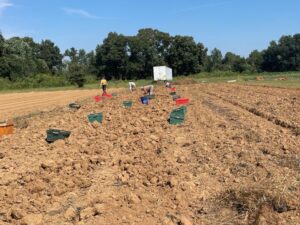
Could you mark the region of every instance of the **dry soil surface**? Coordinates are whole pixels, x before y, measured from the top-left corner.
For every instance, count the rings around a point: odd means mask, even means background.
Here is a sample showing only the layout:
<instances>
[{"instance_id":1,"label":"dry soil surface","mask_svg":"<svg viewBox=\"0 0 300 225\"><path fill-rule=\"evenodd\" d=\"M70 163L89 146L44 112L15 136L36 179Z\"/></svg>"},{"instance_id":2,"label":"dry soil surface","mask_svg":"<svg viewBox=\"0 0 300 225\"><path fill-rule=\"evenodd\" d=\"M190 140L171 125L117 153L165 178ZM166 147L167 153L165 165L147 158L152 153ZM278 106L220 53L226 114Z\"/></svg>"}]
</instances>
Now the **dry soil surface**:
<instances>
[{"instance_id":1,"label":"dry soil surface","mask_svg":"<svg viewBox=\"0 0 300 225\"><path fill-rule=\"evenodd\" d=\"M300 168L299 103L299 91L258 87L243 87L236 85L189 85L177 87L177 94L190 98L185 123L177 126L169 125L167 120L172 109L176 107L168 91L162 88L156 88L156 98L147 105L142 105L139 101L139 93L119 92L119 96L96 103L91 100L86 102L77 112L64 108L27 119L24 125L13 135L0 138L0 224L25 224L29 225L46 224L69 225L74 224L117 225L121 224L166 225L270 225L300 225ZM72 131L68 139L49 144L45 141L47 128L55 128ZM102 124L90 124L87 120L87 115L96 112L104 112L104 120ZM129 109L122 108L123 100L133 100L133 107Z\"/></svg>"},{"instance_id":2,"label":"dry soil surface","mask_svg":"<svg viewBox=\"0 0 300 225\"><path fill-rule=\"evenodd\" d=\"M11 119L14 117L25 115L31 113L35 113L41 111L48 111L58 106L61 106L71 102L85 99L94 95L100 94L100 90L69 90L67 91L61 91L39 92L17 93L0 94L0 120L7 119Z\"/></svg>"}]
</instances>

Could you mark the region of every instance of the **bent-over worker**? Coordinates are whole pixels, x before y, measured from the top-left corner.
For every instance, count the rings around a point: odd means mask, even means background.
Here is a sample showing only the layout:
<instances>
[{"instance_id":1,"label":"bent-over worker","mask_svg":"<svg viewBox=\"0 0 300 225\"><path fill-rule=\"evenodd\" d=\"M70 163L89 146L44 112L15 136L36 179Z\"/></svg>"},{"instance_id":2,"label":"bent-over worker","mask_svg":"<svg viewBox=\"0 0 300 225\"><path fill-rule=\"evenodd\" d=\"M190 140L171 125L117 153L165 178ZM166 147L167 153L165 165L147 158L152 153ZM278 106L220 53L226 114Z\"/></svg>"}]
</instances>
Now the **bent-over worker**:
<instances>
[{"instance_id":1,"label":"bent-over worker","mask_svg":"<svg viewBox=\"0 0 300 225\"><path fill-rule=\"evenodd\" d=\"M129 82L129 89L131 92L135 90L136 88L136 84L133 82Z\"/></svg>"},{"instance_id":2,"label":"bent-over worker","mask_svg":"<svg viewBox=\"0 0 300 225\"><path fill-rule=\"evenodd\" d=\"M146 96L146 94L151 95L153 95L154 87L153 85L149 85L141 87L141 89L144 93Z\"/></svg>"}]
</instances>

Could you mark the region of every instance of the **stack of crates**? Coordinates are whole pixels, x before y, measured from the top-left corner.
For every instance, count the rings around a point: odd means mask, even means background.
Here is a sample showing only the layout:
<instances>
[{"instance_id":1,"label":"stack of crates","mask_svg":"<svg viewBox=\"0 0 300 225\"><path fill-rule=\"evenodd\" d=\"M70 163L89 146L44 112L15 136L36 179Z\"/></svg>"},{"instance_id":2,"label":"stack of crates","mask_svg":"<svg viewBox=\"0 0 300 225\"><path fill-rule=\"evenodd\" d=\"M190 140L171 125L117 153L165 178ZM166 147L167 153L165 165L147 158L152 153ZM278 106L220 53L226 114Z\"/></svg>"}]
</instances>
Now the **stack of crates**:
<instances>
[{"instance_id":1,"label":"stack of crates","mask_svg":"<svg viewBox=\"0 0 300 225\"><path fill-rule=\"evenodd\" d=\"M170 115L169 122L170 124L175 125L182 124L184 122L186 113L187 112L187 108L186 106L182 106L182 107L172 110L171 114Z\"/></svg>"}]
</instances>

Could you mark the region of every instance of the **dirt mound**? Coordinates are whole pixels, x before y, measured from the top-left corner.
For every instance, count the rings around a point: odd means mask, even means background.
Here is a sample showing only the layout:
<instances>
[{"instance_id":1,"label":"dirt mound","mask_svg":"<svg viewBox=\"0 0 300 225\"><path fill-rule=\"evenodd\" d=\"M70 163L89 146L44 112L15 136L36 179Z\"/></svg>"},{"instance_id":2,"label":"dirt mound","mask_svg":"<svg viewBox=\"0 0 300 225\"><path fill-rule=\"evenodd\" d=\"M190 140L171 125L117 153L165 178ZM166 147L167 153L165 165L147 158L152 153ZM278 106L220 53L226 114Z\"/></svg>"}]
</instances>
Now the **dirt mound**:
<instances>
[{"instance_id":1,"label":"dirt mound","mask_svg":"<svg viewBox=\"0 0 300 225\"><path fill-rule=\"evenodd\" d=\"M157 88L157 97L147 105L142 105L139 101L140 93L119 92L118 96L95 103L91 97L77 110L62 108L23 119L24 126L18 126L15 135L0 137L0 224L156 224L176 225L241 224L249 225L256 224L299 224L300 218L299 166L298 166L300 139L288 128L282 127L265 118L256 115L217 96L223 96L249 105L261 100L261 105L268 104L271 99L276 106L276 115L285 115L282 111L292 107L292 103L281 99L291 98L299 93L279 90L259 88L254 90L255 94L249 94L244 102L244 95L253 88L233 85L199 85L177 86L177 93L190 99L184 124L176 126L170 125L167 120L171 111L176 107L171 95L162 87ZM50 144L45 141L46 131L49 127L71 131L70 137ZM87 117L90 113L103 112L104 118L102 123L89 123ZM125 100L133 101L133 106L127 109L122 106ZM267 112L272 109L261 107ZM218 95L210 95L211 91ZM298 125L298 120L292 120Z\"/></svg>"}]
</instances>

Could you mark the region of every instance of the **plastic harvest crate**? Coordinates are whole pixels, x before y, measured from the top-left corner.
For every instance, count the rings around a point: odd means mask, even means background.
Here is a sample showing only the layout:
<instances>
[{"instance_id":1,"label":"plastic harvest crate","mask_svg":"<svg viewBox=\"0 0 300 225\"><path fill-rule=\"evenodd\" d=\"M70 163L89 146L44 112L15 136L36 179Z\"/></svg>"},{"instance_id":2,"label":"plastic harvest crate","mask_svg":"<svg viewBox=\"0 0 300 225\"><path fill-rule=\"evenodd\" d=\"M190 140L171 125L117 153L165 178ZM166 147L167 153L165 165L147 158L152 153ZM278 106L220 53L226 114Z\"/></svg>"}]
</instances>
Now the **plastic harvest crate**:
<instances>
[{"instance_id":1,"label":"plastic harvest crate","mask_svg":"<svg viewBox=\"0 0 300 225\"><path fill-rule=\"evenodd\" d=\"M112 98L112 95L107 93L103 93L102 96L108 98Z\"/></svg>"},{"instance_id":2,"label":"plastic harvest crate","mask_svg":"<svg viewBox=\"0 0 300 225\"><path fill-rule=\"evenodd\" d=\"M181 107L176 109L175 109L171 112L169 122L174 125L183 123L185 119L185 115L187 111L187 108L184 106Z\"/></svg>"},{"instance_id":3,"label":"plastic harvest crate","mask_svg":"<svg viewBox=\"0 0 300 225\"><path fill-rule=\"evenodd\" d=\"M170 92L170 95L174 96L175 94L176 96L176 92Z\"/></svg>"},{"instance_id":4,"label":"plastic harvest crate","mask_svg":"<svg viewBox=\"0 0 300 225\"><path fill-rule=\"evenodd\" d=\"M189 103L189 99L187 98L179 98L177 99L176 100L176 105L184 105Z\"/></svg>"},{"instance_id":5,"label":"plastic harvest crate","mask_svg":"<svg viewBox=\"0 0 300 225\"><path fill-rule=\"evenodd\" d=\"M97 102L101 101L101 97L98 95L94 97L95 102Z\"/></svg>"},{"instance_id":6,"label":"plastic harvest crate","mask_svg":"<svg viewBox=\"0 0 300 225\"><path fill-rule=\"evenodd\" d=\"M172 110L170 117L174 116L175 117L182 117L182 119L185 115L187 111L187 107L186 106L182 106L182 107Z\"/></svg>"},{"instance_id":7,"label":"plastic harvest crate","mask_svg":"<svg viewBox=\"0 0 300 225\"><path fill-rule=\"evenodd\" d=\"M0 122L0 136L11 134L13 134L14 126L13 124L9 124L5 123L1 124Z\"/></svg>"},{"instance_id":8,"label":"plastic harvest crate","mask_svg":"<svg viewBox=\"0 0 300 225\"><path fill-rule=\"evenodd\" d=\"M132 106L133 102L131 101L123 101L123 106L126 108L130 108Z\"/></svg>"},{"instance_id":9,"label":"plastic harvest crate","mask_svg":"<svg viewBox=\"0 0 300 225\"><path fill-rule=\"evenodd\" d=\"M145 105L148 105L149 103L149 101L147 97L144 96L140 98L142 103Z\"/></svg>"},{"instance_id":10,"label":"plastic harvest crate","mask_svg":"<svg viewBox=\"0 0 300 225\"><path fill-rule=\"evenodd\" d=\"M101 123L103 119L103 113L95 113L97 114L92 114L88 115L88 118L89 122L93 123L93 122L97 121L97 122Z\"/></svg>"},{"instance_id":11,"label":"plastic harvest crate","mask_svg":"<svg viewBox=\"0 0 300 225\"><path fill-rule=\"evenodd\" d=\"M50 143L60 139L64 139L69 137L71 133L70 131L67 131L55 129L51 129L47 130L47 137L46 141Z\"/></svg>"},{"instance_id":12,"label":"plastic harvest crate","mask_svg":"<svg viewBox=\"0 0 300 225\"><path fill-rule=\"evenodd\" d=\"M69 108L74 109L80 109L81 107L79 104L75 103L70 103L69 106Z\"/></svg>"},{"instance_id":13,"label":"plastic harvest crate","mask_svg":"<svg viewBox=\"0 0 300 225\"><path fill-rule=\"evenodd\" d=\"M176 117L172 117L169 119L169 123L173 125L176 125L184 123L185 118L184 120L184 118Z\"/></svg>"}]
</instances>

